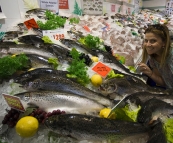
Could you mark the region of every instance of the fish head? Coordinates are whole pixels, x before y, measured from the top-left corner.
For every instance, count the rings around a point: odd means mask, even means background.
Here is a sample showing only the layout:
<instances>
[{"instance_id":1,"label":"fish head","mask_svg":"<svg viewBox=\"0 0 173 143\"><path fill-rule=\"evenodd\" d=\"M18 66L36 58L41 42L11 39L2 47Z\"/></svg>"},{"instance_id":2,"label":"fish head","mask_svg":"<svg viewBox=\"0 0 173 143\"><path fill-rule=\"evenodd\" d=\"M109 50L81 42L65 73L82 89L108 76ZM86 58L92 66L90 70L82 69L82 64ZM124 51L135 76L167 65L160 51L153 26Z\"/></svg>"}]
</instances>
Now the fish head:
<instances>
[{"instance_id":1,"label":"fish head","mask_svg":"<svg viewBox=\"0 0 173 143\"><path fill-rule=\"evenodd\" d=\"M104 83L100 85L98 89L100 91L98 92L102 92L100 93L104 95L110 94L116 91L117 87L116 84L107 82L108 83Z\"/></svg>"},{"instance_id":2,"label":"fish head","mask_svg":"<svg viewBox=\"0 0 173 143\"><path fill-rule=\"evenodd\" d=\"M25 72L27 73L24 73L15 78L14 79L15 84L16 83L23 84L24 82L25 81L32 78L33 77L29 72Z\"/></svg>"},{"instance_id":3,"label":"fish head","mask_svg":"<svg viewBox=\"0 0 173 143\"><path fill-rule=\"evenodd\" d=\"M41 80L40 79L36 79L34 80L26 80L21 82L23 83L21 83L23 88L30 91L34 91L38 89L39 89L41 82Z\"/></svg>"},{"instance_id":4,"label":"fish head","mask_svg":"<svg viewBox=\"0 0 173 143\"><path fill-rule=\"evenodd\" d=\"M129 91L131 90L128 82L127 82L122 78L113 78L111 79L105 80L100 86L98 89L100 93L104 95L108 95L113 93L117 93L115 94L123 96L126 94L131 94L129 93L133 91Z\"/></svg>"}]
</instances>

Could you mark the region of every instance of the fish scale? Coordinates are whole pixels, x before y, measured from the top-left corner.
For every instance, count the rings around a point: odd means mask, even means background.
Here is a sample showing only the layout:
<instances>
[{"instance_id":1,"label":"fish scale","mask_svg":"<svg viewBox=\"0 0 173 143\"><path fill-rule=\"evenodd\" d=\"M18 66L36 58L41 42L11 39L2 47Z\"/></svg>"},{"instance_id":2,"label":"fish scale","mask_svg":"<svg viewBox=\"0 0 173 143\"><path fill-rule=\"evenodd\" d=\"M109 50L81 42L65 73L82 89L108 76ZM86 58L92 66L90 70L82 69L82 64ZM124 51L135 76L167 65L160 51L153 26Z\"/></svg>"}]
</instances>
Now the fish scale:
<instances>
[{"instance_id":1,"label":"fish scale","mask_svg":"<svg viewBox=\"0 0 173 143\"><path fill-rule=\"evenodd\" d=\"M97 113L97 116L100 110L104 108L104 106L92 100L85 97L81 97L81 96L75 94L71 94L63 92L45 91L35 91L31 92L25 92L13 95L19 97L21 101L25 108L30 107L38 107L44 111L49 112L51 112L58 109L67 113L78 113L82 114L91 113Z\"/></svg>"},{"instance_id":2,"label":"fish scale","mask_svg":"<svg viewBox=\"0 0 173 143\"><path fill-rule=\"evenodd\" d=\"M41 76L31 79L33 78L25 80L22 84L25 89L29 91L34 90L42 90L57 91L61 91L76 94L81 96L86 97L100 103L105 106L110 107L114 106L113 105L112 101L102 95L91 90L90 89L83 86L78 83L74 82L71 80L70 79L59 76L57 76L51 75L53 76L46 75L48 76L45 75Z\"/></svg>"},{"instance_id":3,"label":"fish scale","mask_svg":"<svg viewBox=\"0 0 173 143\"><path fill-rule=\"evenodd\" d=\"M138 123L132 122L121 121L108 119L85 115L75 114L61 114L63 115L48 117L50 118L46 119L45 124L48 128L57 133L64 135L69 135L79 140L94 140L101 141L105 140L118 141L127 136L135 135L136 134L145 133L148 129L143 126L143 125Z\"/></svg>"}]
</instances>

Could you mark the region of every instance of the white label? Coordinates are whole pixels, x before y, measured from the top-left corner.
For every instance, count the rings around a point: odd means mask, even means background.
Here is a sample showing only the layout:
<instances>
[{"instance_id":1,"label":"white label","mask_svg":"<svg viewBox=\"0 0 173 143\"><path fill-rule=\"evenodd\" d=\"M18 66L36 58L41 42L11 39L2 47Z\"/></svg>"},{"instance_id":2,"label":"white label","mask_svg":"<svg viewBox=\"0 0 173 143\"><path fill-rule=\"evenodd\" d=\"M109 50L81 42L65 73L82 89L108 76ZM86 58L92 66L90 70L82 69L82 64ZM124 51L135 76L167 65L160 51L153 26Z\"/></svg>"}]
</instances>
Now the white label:
<instances>
[{"instance_id":1,"label":"white label","mask_svg":"<svg viewBox=\"0 0 173 143\"><path fill-rule=\"evenodd\" d=\"M57 29L55 30L47 30L43 31L43 36L48 36L51 40L54 39L52 40L57 40L64 39L64 29Z\"/></svg>"},{"instance_id":2,"label":"white label","mask_svg":"<svg viewBox=\"0 0 173 143\"><path fill-rule=\"evenodd\" d=\"M56 13L59 13L59 0L40 0L40 8L45 9L51 10L52 11Z\"/></svg>"}]
</instances>

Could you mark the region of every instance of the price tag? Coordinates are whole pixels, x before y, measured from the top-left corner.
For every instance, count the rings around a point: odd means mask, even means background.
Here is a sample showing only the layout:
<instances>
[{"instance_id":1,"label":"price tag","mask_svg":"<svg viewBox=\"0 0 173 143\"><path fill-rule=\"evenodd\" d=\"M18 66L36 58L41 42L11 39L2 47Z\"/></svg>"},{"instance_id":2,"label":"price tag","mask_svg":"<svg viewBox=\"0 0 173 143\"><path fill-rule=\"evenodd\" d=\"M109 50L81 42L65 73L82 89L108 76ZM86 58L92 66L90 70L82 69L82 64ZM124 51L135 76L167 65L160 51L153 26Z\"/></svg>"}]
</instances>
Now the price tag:
<instances>
[{"instance_id":1,"label":"price tag","mask_svg":"<svg viewBox=\"0 0 173 143\"><path fill-rule=\"evenodd\" d=\"M112 69L106 65L100 62L99 62L91 69L94 71L99 74L103 77L106 77L107 75Z\"/></svg>"},{"instance_id":2,"label":"price tag","mask_svg":"<svg viewBox=\"0 0 173 143\"><path fill-rule=\"evenodd\" d=\"M21 102L19 97L9 95L5 94L2 94L5 100L10 107L23 112L25 111L25 109Z\"/></svg>"},{"instance_id":3,"label":"price tag","mask_svg":"<svg viewBox=\"0 0 173 143\"><path fill-rule=\"evenodd\" d=\"M59 0L59 9L69 9L69 7L68 0Z\"/></svg>"},{"instance_id":4,"label":"price tag","mask_svg":"<svg viewBox=\"0 0 173 143\"><path fill-rule=\"evenodd\" d=\"M39 28L34 18L31 19L24 22L24 23L28 29L35 28Z\"/></svg>"},{"instance_id":5,"label":"price tag","mask_svg":"<svg viewBox=\"0 0 173 143\"><path fill-rule=\"evenodd\" d=\"M56 30L49 30L43 31L43 36L47 36L51 39L57 40L64 39L65 38L64 33L64 29L58 29Z\"/></svg>"}]
</instances>

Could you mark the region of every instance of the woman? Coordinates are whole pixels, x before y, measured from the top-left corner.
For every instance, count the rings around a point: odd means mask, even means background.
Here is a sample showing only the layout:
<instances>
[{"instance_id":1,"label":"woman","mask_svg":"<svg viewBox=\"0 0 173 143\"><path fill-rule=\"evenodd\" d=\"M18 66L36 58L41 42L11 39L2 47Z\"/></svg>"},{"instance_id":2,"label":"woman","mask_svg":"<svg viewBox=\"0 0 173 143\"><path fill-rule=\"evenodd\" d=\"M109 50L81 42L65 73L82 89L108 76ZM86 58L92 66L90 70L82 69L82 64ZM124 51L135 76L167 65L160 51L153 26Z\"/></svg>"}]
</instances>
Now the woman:
<instances>
[{"instance_id":1,"label":"woman","mask_svg":"<svg viewBox=\"0 0 173 143\"><path fill-rule=\"evenodd\" d=\"M153 80L156 84L156 85L168 88L170 89L173 88L173 49L171 46L169 32L168 28L164 25L156 24L158 25L150 25L145 31L145 37L143 45L143 50L142 61L139 65L139 68L141 72L146 75ZM149 66L146 64L148 60Z\"/></svg>"}]
</instances>

